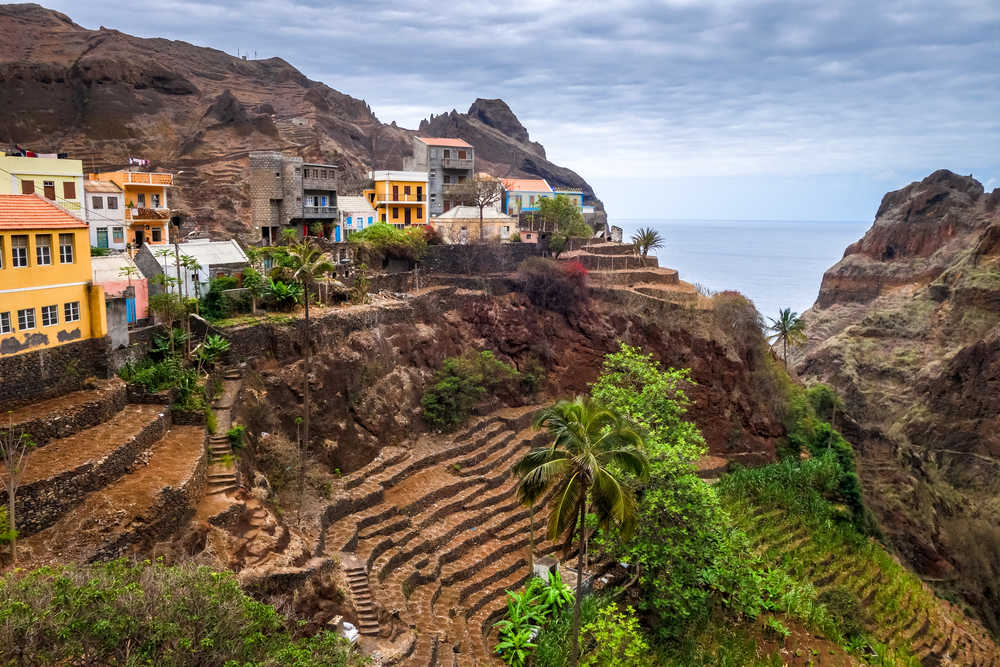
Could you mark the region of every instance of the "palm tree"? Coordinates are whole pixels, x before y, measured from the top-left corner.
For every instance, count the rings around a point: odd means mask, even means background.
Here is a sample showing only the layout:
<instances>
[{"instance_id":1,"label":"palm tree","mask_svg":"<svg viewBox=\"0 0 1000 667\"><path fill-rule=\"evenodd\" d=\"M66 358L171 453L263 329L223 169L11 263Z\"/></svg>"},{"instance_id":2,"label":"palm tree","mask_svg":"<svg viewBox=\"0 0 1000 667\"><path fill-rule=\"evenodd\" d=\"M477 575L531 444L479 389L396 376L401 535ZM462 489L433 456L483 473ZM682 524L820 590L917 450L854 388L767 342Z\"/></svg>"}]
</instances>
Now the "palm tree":
<instances>
[{"instance_id":1,"label":"palm tree","mask_svg":"<svg viewBox=\"0 0 1000 667\"><path fill-rule=\"evenodd\" d=\"M805 323L800 317L798 313L792 312L789 308L779 309L779 315L778 319L768 318L771 324L766 328L773 333L767 339L773 344L780 341L783 347L783 358L786 371L788 366L787 351L789 344L796 345L806 341L805 327Z\"/></svg>"},{"instance_id":2,"label":"palm tree","mask_svg":"<svg viewBox=\"0 0 1000 667\"><path fill-rule=\"evenodd\" d=\"M636 247L640 252L642 257L645 258L650 250L662 248L665 244L663 237L658 231L650 227L644 227L637 230L631 238Z\"/></svg>"},{"instance_id":3,"label":"palm tree","mask_svg":"<svg viewBox=\"0 0 1000 667\"><path fill-rule=\"evenodd\" d=\"M533 450L515 465L514 472L519 478L518 495L525 500L537 499L554 486L554 503L549 515L547 533L551 541L568 532L570 541L575 530L579 530L578 574L572 631L571 664L576 664L579 657L579 631L584 569L587 550L586 514L589 506L596 514L601 528L617 526L624 540L631 535L637 515L636 503L632 490L620 475L626 471L642 481L648 477L649 463L643 451L643 437L618 413L588 398L578 397L572 401L561 401L542 412L536 422L536 428L545 428L553 438L550 446Z\"/></svg>"},{"instance_id":4,"label":"palm tree","mask_svg":"<svg viewBox=\"0 0 1000 667\"><path fill-rule=\"evenodd\" d=\"M200 272L203 268L194 256L184 255L181 258L181 266L183 266L188 273L195 292L195 299L199 298L199 285L194 276ZM185 298L189 297L187 290L187 281L185 281Z\"/></svg>"},{"instance_id":5,"label":"palm tree","mask_svg":"<svg viewBox=\"0 0 1000 667\"><path fill-rule=\"evenodd\" d=\"M318 246L312 240L304 240L303 242L290 246L288 251L289 267L292 273L292 278L303 284L305 317L304 344L305 355L303 431L302 443L308 444L310 437L310 390L309 375L311 371L311 345L309 307L310 288L316 280L335 270L333 263L328 261ZM300 512L303 489L303 471L300 455L299 473Z\"/></svg>"},{"instance_id":6,"label":"palm tree","mask_svg":"<svg viewBox=\"0 0 1000 667\"><path fill-rule=\"evenodd\" d=\"M163 258L162 266L163 274L166 277L166 259L172 255L173 251L169 247L165 247L158 250L153 253L158 257ZM167 287L167 283L164 281L164 287Z\"/></svg>"}]
</instances>

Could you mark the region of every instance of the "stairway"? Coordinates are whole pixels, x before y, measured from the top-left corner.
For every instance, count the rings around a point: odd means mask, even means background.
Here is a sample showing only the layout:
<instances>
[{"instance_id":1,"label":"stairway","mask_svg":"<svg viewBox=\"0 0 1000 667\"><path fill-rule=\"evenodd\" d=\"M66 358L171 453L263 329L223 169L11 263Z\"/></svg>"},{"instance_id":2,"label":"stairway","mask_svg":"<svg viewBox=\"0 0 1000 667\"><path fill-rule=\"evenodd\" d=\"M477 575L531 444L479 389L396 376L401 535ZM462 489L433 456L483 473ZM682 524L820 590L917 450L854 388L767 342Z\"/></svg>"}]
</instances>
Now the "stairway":
<instances>
[{"instance_id":1,"label":"stairway","mask_svg":"<svg viewBox=\"0 0 1000 667\"><path fill-rule=\"evenodd\" d=\"M216 417L216 432L209 437L208 445L209 455L209 468L207 476L207 494L214 495L236 491L239 487L238 475L230 440L227 434L232 425L231 410L242 383L242 371L237 367L230 367L223 372L222 393L212 406Z\"/></svg>"},{"instance_id":2,"label":"stairway","mask_svg":"<svg viewBox=\"0 0 1000 667\"><path fill-rule=\"evenodd\" d=\"M367 574L364 567L352 554L341 554L341 561L354 602L354 606L358 615L359 632L363 635L377 635L380 628L372 597Z\"/></svg>"}]
</instances>

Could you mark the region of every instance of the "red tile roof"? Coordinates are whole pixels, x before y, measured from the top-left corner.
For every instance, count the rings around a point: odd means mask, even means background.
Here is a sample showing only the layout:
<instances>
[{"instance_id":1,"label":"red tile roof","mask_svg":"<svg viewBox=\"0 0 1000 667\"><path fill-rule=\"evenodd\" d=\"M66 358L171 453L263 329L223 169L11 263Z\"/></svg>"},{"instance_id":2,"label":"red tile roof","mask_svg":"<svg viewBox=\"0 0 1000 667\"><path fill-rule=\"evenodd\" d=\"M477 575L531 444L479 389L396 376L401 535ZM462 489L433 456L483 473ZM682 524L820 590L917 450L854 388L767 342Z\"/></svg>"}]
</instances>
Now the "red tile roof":
<instances>
[{"instance_id":1,"label":"red tile roof","mask_svg":"<svg viewBox=\"0 0 1000 667\"><path fill-rule=\"evenodd\" d=\"M509 191L540 192L552 192L548 184L544 179L528 179L506 178L502 180L505 188Z\"/></svg>"},{"instance_id":2,"label":"red tile roof","mask_svg":"<svg viewBox=\"0 0 1000 667\"><path fill-rule=\"evenodd\" d=\"M435 146L441 146L467 148L472 148L472 145L462 139L452 138L418 137L416 138L428 145Z\"/></svg>"},{"instance_id":3,"label":"red tile roof","mask_svg":"<svg viewBox=\"0 0 1000 667\"><path fill-rule=\"evenodd\" d=\"M5 230L71 228L86 228L87 224L56 205L36 194L29 195L0 195L0 229Z\"/></svg>"}]
</instances>

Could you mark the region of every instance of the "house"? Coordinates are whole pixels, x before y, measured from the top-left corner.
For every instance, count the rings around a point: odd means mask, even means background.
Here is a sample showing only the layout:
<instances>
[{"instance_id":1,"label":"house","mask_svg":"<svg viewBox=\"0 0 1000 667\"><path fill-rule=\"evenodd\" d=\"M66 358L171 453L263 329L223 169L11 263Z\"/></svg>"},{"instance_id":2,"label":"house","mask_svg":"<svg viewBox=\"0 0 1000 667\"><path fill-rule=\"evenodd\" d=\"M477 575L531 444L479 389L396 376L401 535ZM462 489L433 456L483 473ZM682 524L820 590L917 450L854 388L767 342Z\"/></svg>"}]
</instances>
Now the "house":
<instances>
[{"instance_id":1,"label":"house","mask_svg":"<svg viewBox=\"0 0 1000 667\"><path fill-rule=\"evenodd\" d=\"M145 244L159 245L169 243L171 213L169 207L168 194L173 185L173 174L161 172L136 172L123 170L111 172L94 173L88 174L88 180L113 182L122 190L125 203L125 220L129 228L125 241L137 249Z\"/></svg>"},{"instance_id":2,"label":"house","mask_svg":"<svg viewBox=\"0 0 1000 667\"><path fill-rule=\"evenodd\" d=\"M169 291L195 298L209 292L211 279L223 276L239 277L250 264L249 259L237 241L233 239L225 241L212 241L208 239L195 239L166 249L174 251L162 255L146 245L136 253L135 262L143 274L149 281L150 294L159 294L164 292L164 287L156 280L157 276L165 275L174 278L180 276L181 285L169 287ZM200 268L193 270L187 269L182 262L179 271L175 259L178 255L182 259L186 256L192 257Z\"/></svg>"},{"instance_id":3,"label":"house","mask_svg":"<svg viewBox=\"0 0 1000 667\"><path fill-rule=\"evenodd\" d=\"M363 195L375 210L379 221L388 223L400 228L413 225L424 225L428 224L427 200L428 176L426 172L416 171L398 171L385 170L369 172L370 186L363 191Z\"/></svg>"},{"instance_id":4,"label":"house","mask_svg":"<svg viewBox=\"0 0 1000 667\"><path fill-rule=\"evenodd\" d=\"M502 179L505 190L503 211L510 215L515 216L523 212L534 212L539 210L539 203L542 198L555 196L548 183L543 179L507 178Z\"/></svg>"},{"instance_id":5,"label":"house","mask_svg":"<svg viewBox=\"0 0 1000 667\"><path fill-rule=\"evenodd\" d=\"M55 154L42 154L35 157L26 157L21 155L0 152L0 194L29 194L38 193L80 219L85 219L82 201L83 193L83 168L81 160L68 159Z\"/></svg>"},{"instance_id":6,"label":"house","mask_svg":"<svg viewBox=\"0 0 1000 667\"><path fill-rule=\"evenodd\" d=\"M373 224L378 217L375 210L364 196L356 195L347 195L338 197L338 205L339 223L335 229L334 240L338 242L346 241L353 232L361 230Z\"/></svg>"},{"instance_id":7,"label":"house","mask_svg":"<svg viewBox=\"0 0 1000 667\"><path fill-rule=\"evenodd\" d=\"M125 219L124 194L122 190L116 183L109 181L85 180L83 187L85 194L84 201L85 215L90 231L90 245L94 247L125 250L127 242L125 233L126 223Z\"/></svg>"},{"instance_id":8,"label":"house","mask_svg":"<svg viewBox=\"0 0 1000 667\"><path fill-rule=\"evenodd\" d=\"M304 162L303 158L286 156L274 151L252 151L249 156L249 174L251 205L251 217L254 229L253 242L261 241L266 245L277 244L283 229L295 228L299 236L318 235L329 236L338 221L337 208L336 165Z\"/></svg>"},{"instance_id":9,"label":"house","mask_svg":"<svg viewBox=\"0 0 1000 667\"><path fill-rule=\"evenodd\" d=\"M583 202L583 191L579 189L563 188L553 188L553 196L564 196L568 199L579 209L583 211L584 207Z\"/></svg>"},{"instance_id":10,"label":"house","mask_svg":"<svg viewBox=\"0 0 1000 667\"><path fill-rule=\"evenodd\" d=\"M431 225L440 232L445 242L451 244L463 244L487 241L496 242L507 241L517 229L517 219L487 207L482 211L482 222L480 218L480 209L476 206L463 206L455 206L441 215L431 219Z\"/></svg>"},{"instance_id":11,"label":"house","mask_svg":"<svg viewBox=\"0 0 1000 667\"><path fill-rule=\"evenodd\" d=\"M148 317L148 282L131 257L125 253L117 253L111 255L91 258L93 282L102 287L107 301L116 298L122 298L126 300L127 320L128 324L132 325Z\"/></svg>"},{"instance_id":12,"label":"house","mask_svg":"<svg viewBox=\"0 0 1000 667\"><path fill-rule=\"evenodd\" d=\"M37 193L28 195L8 194L0 196L0 357L54 347L88 338L102 338L108 334L103 289L92 283L87 224Z\"/></svg>"},{"instance_id":13,"label":"house","mask_svg":"<svg viewBox=\"0 0 1000 667\"><path fill-rule=\"evenodd\" d=\"M427 190L429 197L429 213L431 217L437 216L462 203L460 194L455 187L473 179L475 171L475 154L473 146L462 139L434 137L413 137L413 156L404 159L404 170L424 172L427 176Z\"/></svg>"}]
</instances>

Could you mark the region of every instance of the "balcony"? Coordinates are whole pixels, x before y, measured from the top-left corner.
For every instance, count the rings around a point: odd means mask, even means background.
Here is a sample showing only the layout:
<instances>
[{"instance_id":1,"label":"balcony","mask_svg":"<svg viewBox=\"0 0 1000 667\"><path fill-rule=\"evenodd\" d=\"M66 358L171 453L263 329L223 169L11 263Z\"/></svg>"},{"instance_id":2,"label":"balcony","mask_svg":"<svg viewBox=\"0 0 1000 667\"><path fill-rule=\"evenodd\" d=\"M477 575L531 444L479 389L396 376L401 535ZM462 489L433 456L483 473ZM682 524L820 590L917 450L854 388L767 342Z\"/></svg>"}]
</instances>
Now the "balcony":
<instances>
[{"instance_id":1,"label":"balcony","mask_svg":"<svg viewBox=\"0 0 1000 667\"><path fill-rule=\"evenodd\" d=\"M126 183L142 184L149 185L164 185L168 186L172 185L173 174L169 173L133 172L125 172L123 175Z\"/></svg>"},{"instance_id":2,"label":"balcony","mask_svg":"<svg viewBox=\"0 0 1000 667\"><path fill-rule=\"evenodd\" d=\"M337 207L328 207L303 206L303 212L302 217L308 219L318 219L335 218L337 215Z\"/></svg>"},{"instance_id":3,"label":"balcony","mask_svg":"<svg viewBox=\"0 0 1000 667\"><path fill-rule=\"evenodd\" d=\"M426 194L422 193L419 198L416 194L412 194L399 193L395 196L391 193L380 193L376 195L376 200L378 204L418 203L427 203Z\"/></svg>"},{"instance_id":4,"label":"balcony","mask_svg":"<svg viewBox=\"0 0 1000 667\"><path fill-rule=\"evenodd\" d=\"M125 220L165 220L170 218L170 210L166 208L125 208Z\"/></svg>"},{"instance_id":5,"label":"balcony","mask_svg":"<svg viewBox=\"0 0 1000 667\"><path fill-rule=\"evenodd\" d=\"M337 188L336 179L332 177L326 178L303 177L303 190L335 191Z\"/></svg>"},{"instance_id":6,"label":"balcony","mask_svg":"<svg viewBox=\"0 0 1000 667\"><path fill-rule=\"evenodd\" d=\"M474 168L474 160L470 158L463 159L455 158L443 158L441 161L442 168L451 169L457 169L470 170Z\"/></svg>"}]
</instances>

